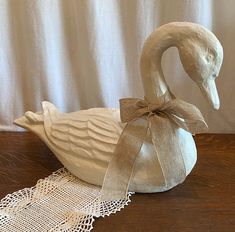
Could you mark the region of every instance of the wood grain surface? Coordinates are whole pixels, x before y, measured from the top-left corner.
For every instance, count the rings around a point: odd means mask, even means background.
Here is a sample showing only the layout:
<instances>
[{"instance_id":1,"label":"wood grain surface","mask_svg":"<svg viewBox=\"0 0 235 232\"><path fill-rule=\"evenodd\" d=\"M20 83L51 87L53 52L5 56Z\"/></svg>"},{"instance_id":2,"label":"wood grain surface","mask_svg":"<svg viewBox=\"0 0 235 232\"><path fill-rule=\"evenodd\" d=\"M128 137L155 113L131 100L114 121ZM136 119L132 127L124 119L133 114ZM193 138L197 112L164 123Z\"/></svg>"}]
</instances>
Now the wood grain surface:
<instances>
[{"instance_id":1,"label":"wood grain surface","mask_svg":"<svg viewBox=\"0 0 235 232\"><path fill-rule=\"evenodd\" d=\"M227 232L235 232L235 135L200 134L195 137L198 150L198 160L196 166L184 183L167 192L151 194L136 194L131 198L132 202L124 209L118 213L105 218L99 218L94 223L94 232L147 232L170 231ZM17 190L35 185L38 179L46 177L62 166L45 144L36 136L29 132L0 132L0 199L7 194Z\"/></svg>"}]
</instances>

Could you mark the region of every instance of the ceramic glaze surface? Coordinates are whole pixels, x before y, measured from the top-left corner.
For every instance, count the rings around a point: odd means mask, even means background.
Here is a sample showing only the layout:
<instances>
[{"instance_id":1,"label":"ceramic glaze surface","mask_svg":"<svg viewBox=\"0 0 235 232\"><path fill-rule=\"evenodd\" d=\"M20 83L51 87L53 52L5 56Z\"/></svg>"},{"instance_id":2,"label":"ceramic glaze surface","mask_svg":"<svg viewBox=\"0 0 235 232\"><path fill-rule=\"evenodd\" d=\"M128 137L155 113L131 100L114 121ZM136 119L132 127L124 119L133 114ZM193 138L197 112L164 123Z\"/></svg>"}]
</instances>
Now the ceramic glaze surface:
<instances>
[{"instance_id":1,"label":"ceramic glaze surface","mask_svg":"<svg viewBox=\"0 0 235 232\"><path fill-rule=\"evenodd\" d=\"M42 102L42 113L26 112L26 115L16 120L15 123L34 132L45 142L67 169L80 178L90 183L98 185L102 185L106 171L114 150L125 124L120 121L118 109L100 108L96 108L69 113L62 113L58 111L54 105L48 102ZM222 64L223 54L222 48L216 37L210 32L204 28L198 25L190 23L171 23L163 26L158 29L149 36L144 45L140 62L141 71L146 99L150 102L154 102L165 93L171 101L173 96L166 83L161 68L161 58L164 51L171 46L176 46L179 50L181 60L186 71L192 79L200 88L202 92L211 105L217 110L219 106L219 99L214 80L218 73ZM161 166L161 161L156 155L157 149L153 145L150 132L145 139L140 152L137 157L131 181L129 190L137 192L159 192L167 190L175 186L165 186L164 171ZM190 133L180 128L172 122L172 129L176 135L177 142L183 159L186 175L190 173L196 162L196 149L194 141ZM161 140L161 135L165 133L163 127L156 139ZM175 154L166 154L173 159Z\"/></svg>"}]
</instances>

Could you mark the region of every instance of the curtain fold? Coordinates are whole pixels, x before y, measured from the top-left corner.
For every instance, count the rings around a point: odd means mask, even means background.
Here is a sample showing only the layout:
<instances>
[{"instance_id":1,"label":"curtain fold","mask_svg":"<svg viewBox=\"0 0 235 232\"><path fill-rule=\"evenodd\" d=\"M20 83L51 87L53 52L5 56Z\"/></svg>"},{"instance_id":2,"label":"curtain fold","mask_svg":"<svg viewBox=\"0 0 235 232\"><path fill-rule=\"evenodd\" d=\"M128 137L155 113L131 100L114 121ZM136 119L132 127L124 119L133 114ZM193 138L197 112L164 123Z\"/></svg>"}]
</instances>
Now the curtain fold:
<instances>
[{"instance_id":1,"label":"curtain fold","mask_svg":"<svg viewBox=\"0 0 235 232\"><path fill-rule=\"evenodd\" d=\"M214 111L205 101L198 88L186 75L181 65L177 49L171 47L164 55L162 64L165 76L169 85L176 96L197 106L202 112L210 128L210 132L223 133L235 133L235 98L234 91L235 83L233 75L235 47L235 16L234 12L235 0L197 0L77 0L0 0L0 130L20 130L12 124L14 119L23 115L26 110L41 111L41 101L46 100L53 102L60 110L66 112L95 107L118 107L118 99L125 97L144 97L139 68L139 60L144 40L158 26L173 21L188 21L201 24L214 32L221 42L224 48L224 62L219 76L216 82L221 102L221 107L219 111Z\"/></svg>"}]
</instances>

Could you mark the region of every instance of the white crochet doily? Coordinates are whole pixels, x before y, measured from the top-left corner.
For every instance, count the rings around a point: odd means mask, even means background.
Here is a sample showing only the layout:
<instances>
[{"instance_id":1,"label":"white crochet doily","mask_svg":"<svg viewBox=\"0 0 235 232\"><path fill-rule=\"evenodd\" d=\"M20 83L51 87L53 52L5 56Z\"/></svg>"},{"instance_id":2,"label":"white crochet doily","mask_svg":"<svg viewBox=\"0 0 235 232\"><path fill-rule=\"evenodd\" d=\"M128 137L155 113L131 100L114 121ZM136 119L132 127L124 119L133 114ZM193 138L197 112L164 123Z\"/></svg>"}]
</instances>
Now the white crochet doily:
<instances>
[{"instance_id":1,"label":"white crochet doily","mask_svg":"<svg viewBox=\"0 0 235 232\"><path fill-rule=\"evenodd\" d=\"M106 202L101 202L100 198L101 196L100 192L101 188L97 186L89 184L77 178L64 168L58 170L46 178L39 180L35 186L31 188L26 188L8 195L0 201L0 232L29 232L38 231L42 232L46 231L53 232L86 232L91 231L94 217L107 216L120 210L130 202L130 197L131 193L129 193L126 199Z\"/></svg>"}]
</instances>

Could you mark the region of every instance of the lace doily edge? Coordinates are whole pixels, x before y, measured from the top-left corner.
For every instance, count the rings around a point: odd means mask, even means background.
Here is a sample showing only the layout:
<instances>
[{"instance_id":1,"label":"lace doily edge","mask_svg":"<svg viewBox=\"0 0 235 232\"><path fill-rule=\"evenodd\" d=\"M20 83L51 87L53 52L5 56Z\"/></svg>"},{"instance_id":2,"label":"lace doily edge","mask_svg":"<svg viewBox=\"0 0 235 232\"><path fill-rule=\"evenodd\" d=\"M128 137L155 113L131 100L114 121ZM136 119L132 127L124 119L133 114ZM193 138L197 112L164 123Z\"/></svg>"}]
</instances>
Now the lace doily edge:
<instances>
[{"instance_id":1,"label":"lace doily edge","mask_svg":"<svg viewBox=\"0 0 235 232\"><path fill-rule=\"evenodd\" d=\"M71 178L76 178L64 167L61 168L53 172L48 176L44 178L39 179L34 186L21 189L12 193L7 194L7 195L0 200L0 222L2 217L11 217L13 216L21 210L24 209L40 198L46 196L50 191L46 192L48 193L35 194L40 185L41 182L52 181L58 181L55 187L57 187L61 184L65 183L63 180L64 177L68 176ZM116 213L120 211L131 202L131 198L130 200L131 195L136 194L133 192L128 192L127 197L127 198L122 200L118 206L117 208L114 208L110 211L103 214L95 215L90 215L95 218L110 216L112 214Z\"/></svg>"}]
</instances>

